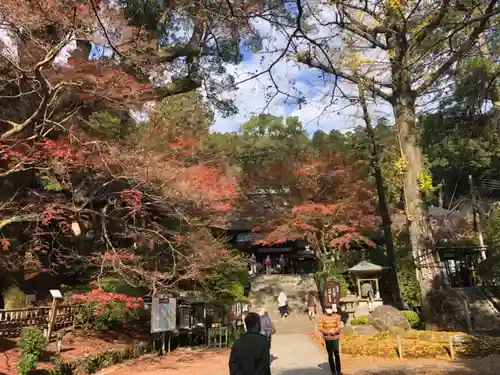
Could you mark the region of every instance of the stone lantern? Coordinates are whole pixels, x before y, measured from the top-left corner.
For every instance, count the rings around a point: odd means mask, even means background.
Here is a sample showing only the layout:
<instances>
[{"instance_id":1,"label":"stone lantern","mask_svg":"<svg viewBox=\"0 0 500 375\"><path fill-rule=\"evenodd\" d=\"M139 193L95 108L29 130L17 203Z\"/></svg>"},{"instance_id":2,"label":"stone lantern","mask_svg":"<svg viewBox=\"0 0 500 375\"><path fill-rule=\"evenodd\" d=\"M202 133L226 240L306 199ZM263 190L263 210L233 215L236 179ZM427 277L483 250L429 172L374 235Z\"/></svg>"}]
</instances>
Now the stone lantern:
<instances>
[{"instance_id":1,"label":"stone lantern","mask_svg":"<svg viewBox=\"0 0 500 375\"><path fill-rule=\"evenodd\" d=\"M356 284L356 296L358 300L358 307L355 315L364 315L371 312L374 308L383 304L382 300L380 296L379 281L383 271L387 269L387 267L380 266L366 261L362 261L347 270L353 277Z\"/></svg>"}]
</instances>

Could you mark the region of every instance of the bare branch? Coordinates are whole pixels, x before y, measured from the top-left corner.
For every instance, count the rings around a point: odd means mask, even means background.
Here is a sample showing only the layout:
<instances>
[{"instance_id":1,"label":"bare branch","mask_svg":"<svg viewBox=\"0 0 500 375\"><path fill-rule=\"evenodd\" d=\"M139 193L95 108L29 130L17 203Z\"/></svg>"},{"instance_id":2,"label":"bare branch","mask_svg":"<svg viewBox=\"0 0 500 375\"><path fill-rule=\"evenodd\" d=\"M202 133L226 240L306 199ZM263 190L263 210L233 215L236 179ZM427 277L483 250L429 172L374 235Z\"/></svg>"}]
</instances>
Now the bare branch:
<instances>
[{"instance_id":1,"label":"bare branch","mask_svg":"<svg viewBox=\"0 0 500 375\"><path fill-rule=\"evenodd\" d=\"M466 42L463 43L458 50L451 55L436 71L428 76L424 81L415 91L417 95L423 93L431 86L459 60L476 42L479 36L485 29L488 23L489 16L485 18L485 15L489 15L500 12L500 8L494 8L497 4L498 0L490 0L489 4L482 17L479 17L479 24L472 30L467 38Z\"/></svg>"},{"instance_id":2,"label":"bare branch","mask_svg":"<svg viewBox=\"0 0 500 375\"><path fill-rule=\"evenodd\" d=\"M416 34L412 40L412 46L418 46L439 26L449 10L450 0L443 0L438 12L437 13L428 24L427 24L420 30Z\"/></svg>"},{"instance_id":3,"label":"bare branch","mask_svg":"<svg viewBox=\"0 0 500 375\"><path fill-rule=\"evenodd\" d=\"M27 215L23 215L13 216L6 219L0 220L0 231L5 227L11 224L18 223L37 221L39 220L39 215L37 214L29 214Z\"/></svg>"},{"instance_id":4,"label":"bare branch","mask_svg":"<svg viewBox=\"0 0 500 375\"><path fill-rule=\"evenodd\" d=\"M67 83L63 81L54 86L53 88L51 84L43 74L42 69L54 60L60 52L62 48L68 44L74 36L70 32L58 45L49 51L43 60L38 62L33 69L34 78L38 81L41 87L41 91L40 94L42 98L36 110L22 123L17 123L13 121L2 119L0 121L11 126L11 128L0 135L0 140L5 140L21 132L38 120L42 114L46 111L47 107L52 100L54 95L58 92L60 88Z\"/></svg>"},{"instance_id":5,"label":"bare branch","mask_svg":"<svg viewBox=\"0 0 500 375\"><path fill-rule=\"evenodd\" d=\"M320 70L326 73L334 75L342 78L357 85L362 84L368 86L370 91L384 99L389 102L392 102L392 95L389 94L383 91L378 87L376 82L369 86L368 82L374 81L361 74L343 72L342 70L335 68L331 62L329 65L324 64L318 61L314 61L309 55L301 55L297 56L297 61L298 61L309 66ZM310 42L315 43L312 39ZM316 46L320 47L319 45Z\"/></svg>"}]
</instances>

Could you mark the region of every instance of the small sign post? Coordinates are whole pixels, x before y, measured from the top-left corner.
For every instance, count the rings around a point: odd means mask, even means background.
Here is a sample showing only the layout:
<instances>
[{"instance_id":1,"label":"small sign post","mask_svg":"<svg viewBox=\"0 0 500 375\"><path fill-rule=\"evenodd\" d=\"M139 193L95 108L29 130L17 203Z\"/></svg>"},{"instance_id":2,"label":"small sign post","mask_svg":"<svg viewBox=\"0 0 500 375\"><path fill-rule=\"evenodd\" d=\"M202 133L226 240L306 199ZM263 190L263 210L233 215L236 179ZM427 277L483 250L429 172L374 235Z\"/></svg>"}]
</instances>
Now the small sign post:
<instances>
[{"instance_id":1,"label":"small sign post","mask_svg":"<svg viewBox=\"0 0 500 375\"><path fill-rule=\"evenodd\" d=\"M325 284L324 288L323 297L323 305L325 308L329 308L333 305L338 305L340 302L341 294L340 283L336 281L327 281Z\"/></svg>"},{"instance_id":2,"label":"small sign post","mask_svg":"<svg viewBox=\"0 0 500 375\"><path fill-rule=\"evenodd\" d=\"M151 309L151 333L155 334L157 333L161 333L162 341L162 353L164 354L166 350L166 333L175 329L176 323L176 298L160 297L153 297ZM168 350L170 350L170 334L169 336Z\"/></svg>"},{"instance_id":3,"label":"small sign post","mask_svg":"<svg viewBox=\"0 0 500 375\"><path fill-rule=\"evenodd\" d=\"M53 299L51 309L49 315L49 321L47 331L46 339L46 343L50 343L50 338L52 334L53 328L55 321L57 309L58 301L62 299L63 298L62 294L60 290L50 290L50 293Z\"/></svg>"}]
</instances>

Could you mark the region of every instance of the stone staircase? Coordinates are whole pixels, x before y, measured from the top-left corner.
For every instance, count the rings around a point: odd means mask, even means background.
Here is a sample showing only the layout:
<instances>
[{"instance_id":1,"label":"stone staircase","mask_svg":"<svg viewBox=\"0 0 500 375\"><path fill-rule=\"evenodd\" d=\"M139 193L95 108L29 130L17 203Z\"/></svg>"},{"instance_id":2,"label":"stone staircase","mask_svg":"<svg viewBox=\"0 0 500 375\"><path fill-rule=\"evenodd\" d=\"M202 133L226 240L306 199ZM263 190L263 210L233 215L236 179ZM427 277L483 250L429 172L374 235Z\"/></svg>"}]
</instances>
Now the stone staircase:
<instances>
[{"instance_id":1,"label":"stone staircase","mask_svg":"<svg viewBox=\"0 0 500 375\"><path fill-rule=\"evenodd\" d=\"M469 287L465 288L453 288L465 296L470 312L472 327L474 331L496 330L500 329L500 313L490 300L478 289L474 287Z\"/></svg>"},{"instance_id":2,"label":"stone staircase","mask_svg":"<svg viewBox=\"0 0 500 375\"><path fill-rule=\"evenodd\" d=\"M265 307L279 334L286 333L295 334L299 333L306 334L314 333L314 325L309 319L304 303L305 297L309 291L317 291L316 283L313 276L303 275L261 275L252 279L249 296L250 310L258 312L261 307ZM281 319L278 308L277 298L282 291L287 295L290 314L287 318Z\"/></svg>"}]
</instances>

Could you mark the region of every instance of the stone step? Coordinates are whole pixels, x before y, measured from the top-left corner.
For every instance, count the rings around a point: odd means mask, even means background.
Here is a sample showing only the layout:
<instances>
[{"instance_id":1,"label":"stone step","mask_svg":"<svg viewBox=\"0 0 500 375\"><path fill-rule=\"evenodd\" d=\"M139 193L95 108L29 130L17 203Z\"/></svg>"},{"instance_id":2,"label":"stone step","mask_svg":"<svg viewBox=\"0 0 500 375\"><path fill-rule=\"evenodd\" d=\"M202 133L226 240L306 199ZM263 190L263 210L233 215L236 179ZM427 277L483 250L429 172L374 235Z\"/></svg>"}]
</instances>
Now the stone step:
<instances>
[{"instance_id":1,"label":"stone step","mask_svg":"<svg viewBox=\"0 0 500 375\"><path fill-rule=\"evenodd\" d=\"M249 296L250 311L258 311L262 306L266 309L278 332L281 333L309 334L314 332L314 325L309 319L306 311L305 300L306 295L312 291L317 292L317 287L314 277L310 275L306 276L290 275L261 275L251 279L251 286ZM277 299L281 291L287 295L289 311L290 315L282 320L279 311Z\"/></svg>"},{"instance_id":2,"label":"stone step","mask_svg":"<svg viewBox=\"0 0 500 375\"><path fill-rule=\"evenodd\" d=\"M277 316L270 316L271 320L275 326L277 332L282 333L290 333L305 334L309 334L314 332L314 325L312 321L310 321L307 315L300 314L300 315L295 314L291 314L287 317L282 319L279 315Z\"/></svg>"},{"instance_id":3,"label":"stone step","mask_svg":"<svg viewBox=\"0 0 500 375\"><path fill-rule=\"evenodd\" d=\"M473 328L476 330L491 329L500 328L500 314L499 312L486 297L475 288L456 288L466 297L470 312Z\"/></svg>"}]
</instances>

